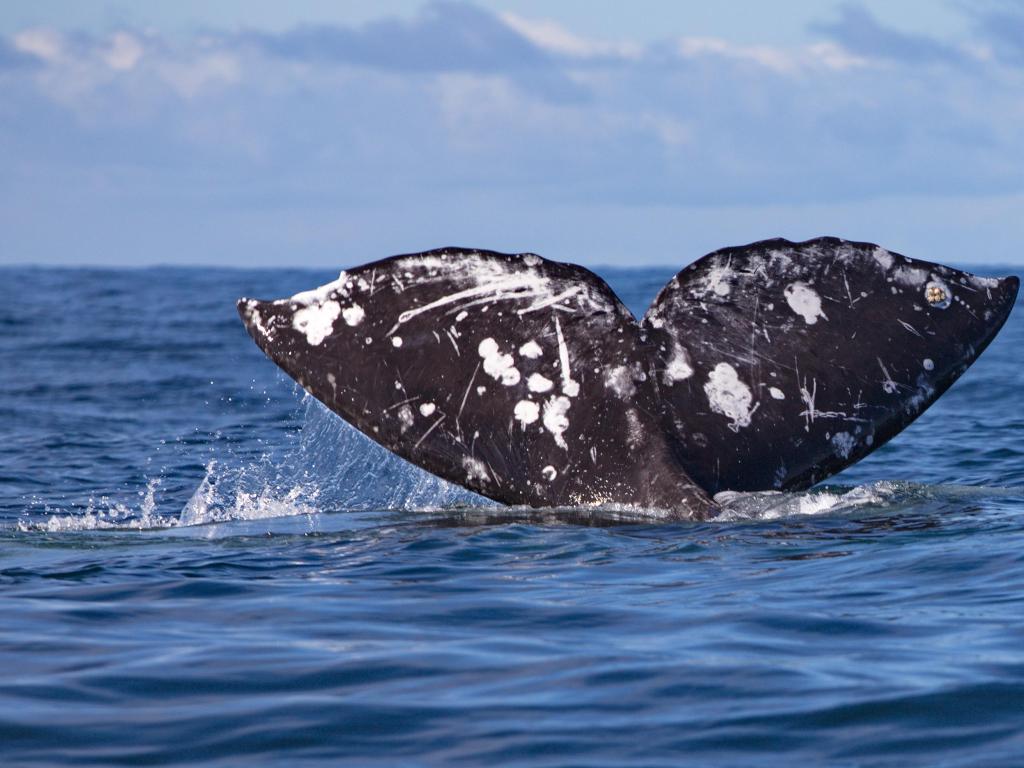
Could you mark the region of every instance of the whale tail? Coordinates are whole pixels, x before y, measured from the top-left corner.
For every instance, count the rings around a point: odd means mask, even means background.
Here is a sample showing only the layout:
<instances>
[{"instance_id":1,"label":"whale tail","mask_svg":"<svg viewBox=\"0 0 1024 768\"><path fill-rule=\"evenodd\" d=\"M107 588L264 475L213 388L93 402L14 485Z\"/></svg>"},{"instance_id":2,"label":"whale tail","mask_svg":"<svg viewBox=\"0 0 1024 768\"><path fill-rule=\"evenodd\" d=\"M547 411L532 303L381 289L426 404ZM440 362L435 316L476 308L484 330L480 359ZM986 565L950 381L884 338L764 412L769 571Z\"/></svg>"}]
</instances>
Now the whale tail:
<instances>
[{"instance_id":1,"label":"whale tail","mask_svg":"<svg viewBox=\"0 0 1024 768\"><path fill-rule=\"evenodd\" d=\"M581 267L546 260L534 255L448 248L385 259L344 272L330 284L278 301L239 300L238 311L257 345L312 395L365 434L414 464L500 502L540 507L608 505L661 509L677 517L704 518L716 511L710 495L720 491L805 488L851 464L896 434L934 401L979 355L1007 318L1017 292L1017 278L992 280L900 256L872 245L824 238L803 243L775 240L715 252L683 270L665 287L639 323L600 277Z\"/></svg>"}]
</instances>

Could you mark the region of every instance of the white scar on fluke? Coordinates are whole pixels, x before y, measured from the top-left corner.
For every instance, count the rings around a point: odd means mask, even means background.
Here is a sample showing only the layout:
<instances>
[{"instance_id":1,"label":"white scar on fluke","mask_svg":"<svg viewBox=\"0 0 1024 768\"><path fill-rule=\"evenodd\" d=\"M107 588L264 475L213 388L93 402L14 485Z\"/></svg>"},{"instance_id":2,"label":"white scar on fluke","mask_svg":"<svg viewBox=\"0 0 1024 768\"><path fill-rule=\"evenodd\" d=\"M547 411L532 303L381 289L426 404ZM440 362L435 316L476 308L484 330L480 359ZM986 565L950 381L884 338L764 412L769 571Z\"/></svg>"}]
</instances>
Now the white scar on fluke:
<instances>
[{"instance_id":1,"label":"white scar on fluke","mask_svg":"<svg viewBox=\"0 0 1024 768\"><path fill-rule=\"evenodd\" d=\"M793 312L803 317L804 321L809 325L815 324L819 318L828 319L823 310L820 295L806 284L796 281L785 288L784 295L789 306Z\"/></svg>"},{"instance_id":2,"label":"white scar on fluke","mask_svg":"<svg viewBox=\"0 0 1024 768\"><path fill-rule=\"evenodd\" d=\"M344 296L348 296L348 286L352 283L346 271L341 271L336 279L311 290L296 293L289 299L280 301L280 303L290 302L307 306L314 303L319 304L328 300L333 293L338 293Z\"/></svg>"},{"instance_id":3,"label":"white scar on fluke","mask_svg":"<svg viewBox=\"0 0 1024 768\"><path fill-rule=\"evenodd\" d=\"M321 304L314 304L298 310L294 314L292 321L293 328L304 333L308 344L315 346L319 345L333 332L333 324L341 312L339 304L334 301L327 301Z\"/></svg>"},{"instance_id":4,"label":"white scar on fluke","mask_svg":"<svg viewBox=\"0 0 1024 768\"><path fill-rule=\"evenodd\" d=\"M534 402L527 400L521 400L516 405L514 409L514 415L517 420L521 422L524 426L536 422L539 417L539 406Z\"/></svg>"},{"instance_id":5,"label":"white scar on fluke","mask_svg":"<svg viewBox=\"0 0 1024 768\"><path fill-rule=\"evenodd\" d=\"M632 397L635 393L636 389L633 382L630 369L627 366L621 365L613 368L608 371L605 377L605 386L612 391L621 399L626 400Z\"/></svg>"},{"instance_id":6,"label":"white scar on fluke","mask_svg":"<svg viewBox=\"0 0 1024 768\"><path fill-rule=\"evenodd\" d=\"M468 308L482 303L489 304L502 300L521 300L525 298L550 298L550 281L532 270L516 274L502 274L496 269L492 269L490 274L483 273L476 278L476 284L462 290L451 293L421 306L401 312L387 335L391 335L402 325L422 314L454 304L459 305L460 315Z\"/></svg>"},{"instance_id":7,"label":"white scar on fluke","mask_svg":"<svg viewBox=\"0 0 1024 768\"><path fill-rule=\"evenodd\" d=\"M542 354L542 349L535 340L531 340L520 347L519 352L521 356L533 359L539 358Z\"/></svg>"},{"instance_id":8,"label":"white scar on fluke","mask_svg":"<svg viewBox=\"0 0 1024 768\"><path fill-rule=\"evenodd\" d=\"M561 448L567 450L568 446L563 434L569 425L567 414L571 404L569 398L562 396L554 396L545 402L543 409L543 425L553 436L556 444Z\"/></svg>"},{"instance_id":9,"label":"white scar on fluke","mask_svg":"<svg viewBox=\"0 0 1024 768\"><path fill-rule=\"evenodd\" d=\"M665 384L670 385L686 380L693 375L694 371L687 353L685 349L677 342L673 340L672 349L672 353L668 360L665 368L663 372L663 379Z\"/></svg>"},{"instance_id":10,"label":"white scar on fluke","mask_svg":"<svg viewBox=\"0 0 1024 768\"><path fill-rule=\"evenodd\" d=\"M341 313L345 323L349 326L357 326L362 322L365 316L365 312L361 306L357 304L353 304L350 306L345 308Z\"/></svg>"},{"instance_id":11,"label":"white scar on fluke","mask_svg":"<svg viewBox=\"0 0 1024 768\"><path fill-rule=\"evenodd\" d=\"M513 355L502 353L498 344L493 338L489 337L482 340L478 346L478 352L483 362L483 369L485 373L506 386L512 386L519 383L521 376L519 370L515 367Z\"/></svg>"},{"instance_id":12,"label":"white scar on fluke","mask_svg":"<svg viewBox=\"0 0 1024 768\"><path fill-rule=\"evenodd\" d=\"M750 425L752 415L759 405L752 407L752 394L750 388L738 378L736 370L729 364L724 362L716 364L703 388L710 406L713 411L730 419L729 427L734 431Z\"/></svg>"},{"instance_id":13,"label":"white scar on fluke","mask_svg":"<svg viewBox=\"0 0 1024 768\"><path fill-rule=\"evenodd\" d=\"M576 397L579 392L579 384L571 378L571 374L568 350L562 331L560 323L556 315L554 319L559 351L559 359L562 381L562 390L564 394L570 397Z\"/></svg>"},{"instance_id":14,"label":"white scar on fluke","mask_svg":"<svg viewBox=\"0 0 1024 768\"><path fill-rule=\"evenodd\" d=\"M528 376L527 383L528 388L531 392L542 393L549 391L554 387L554 383L549 379L539 373L535 373Z\"/></svg>"},{"instance_id":15,"label":"white scar on fluke","mask_svg":"<svg viewBox=\"0 0 1024 768\"><path fill-rule=\"evenodd\" d=\"M733 272L730 261L725 264L716 266L709 270L705 282L706 291L722 298L726 297L730 294L731 288L731 280L733 277Z\"/></svg>"}]
</instances>

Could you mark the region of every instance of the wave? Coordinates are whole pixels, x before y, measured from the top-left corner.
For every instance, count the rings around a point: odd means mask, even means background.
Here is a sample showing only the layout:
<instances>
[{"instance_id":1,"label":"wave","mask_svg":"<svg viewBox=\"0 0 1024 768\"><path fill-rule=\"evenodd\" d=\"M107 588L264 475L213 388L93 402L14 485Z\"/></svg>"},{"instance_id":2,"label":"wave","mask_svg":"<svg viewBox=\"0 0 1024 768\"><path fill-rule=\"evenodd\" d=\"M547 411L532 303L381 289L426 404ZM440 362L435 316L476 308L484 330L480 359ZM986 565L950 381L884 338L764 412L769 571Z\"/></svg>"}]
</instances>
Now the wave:
<instances>
[{"instance_id":1,"label":"wave","mask_svg":"<svg viewBox=\"0 0 1024 768\"><path fill-rule=\"evenodd\" d=\"M325 515L349 516L353 513L370 512L378 516L394 513L430 515L435 524L476 525L523 523L552 524L590 524L655 523L668 520L664 511L610 506L541 509L460 502L439 496L421 499L419 494L402 495L393 489L389 495L401 497L398 503L376 503L345 506L317 503L322 490L314 483L287 488L266 484L256 492L243 489L237 476L245 472L224 470L212 461L202 482L178 514L157 514L155 497L160 481L150 481L137 510L119 502L92 502L84 511L51 515L43 521L19 522L19 529L57 533L77 531L120 531L163 530L300 517L309 518L308 529L320 530L334 527L322 521ZM857 487L816 489L798 493L722 493L715 498L723 510L710 524L721 524L849 515L861 512L883 512L893 515L917 511L923 503L961 507L965 502L1024 497L1024 489L979 486L931 485L893 481L879 481Z\"/></svg>"},{"instance_id":2,"label":"wave","mask_svg":"<svg viewBox=\"0 0 1024 768\"><path fill-rule=\"evenodd\" d=\"M434 476L402 460L340 421L308 395L300 403L305 412L301 428L279 454L265 453L255 461L240 461L231 456L207 462L203 477L183 505L173 498L157 502L164 477L149 478L136 504L106 498L90 499L82 510L56 510L43 519L19 521L18 529L50 532L183 529L220 524L305 516L321 527L323 515L371 511L377 513L431 513L443 524L478 524L520 522L611 524L627 522L654 522L667 519L665 511L613 506L540 510L523 507L505 507ZM957 485L930 485L899 481L879 481L854 487L826 486L799 493L763 492L754 493L722 492L714 498L723 510L714 523L761 521L884 510L894 513L919 506L923 502L961 504L975 500L1024 496L1024 489Z\"/></svg>"}]
</instances>

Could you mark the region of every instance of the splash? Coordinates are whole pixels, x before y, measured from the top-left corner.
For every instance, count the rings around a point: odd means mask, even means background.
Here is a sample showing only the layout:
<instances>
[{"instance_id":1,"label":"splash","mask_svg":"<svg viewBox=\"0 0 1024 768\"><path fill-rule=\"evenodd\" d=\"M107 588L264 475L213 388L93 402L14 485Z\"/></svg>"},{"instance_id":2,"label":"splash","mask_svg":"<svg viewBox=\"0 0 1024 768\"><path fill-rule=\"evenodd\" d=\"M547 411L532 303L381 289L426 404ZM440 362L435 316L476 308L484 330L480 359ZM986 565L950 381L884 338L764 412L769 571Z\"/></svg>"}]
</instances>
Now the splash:
<instances>
[{"instance_id":1,"label":"splash","mask_svg":"<svg viewBox=\"0 0 1024 768\"><path fill-rule=\"evenodd\" d=\"M810 516L843 515L868 510L881 510L896 513L913 510L923 504L938 502L961 503L965 501L1005 497L1019 497L1021 489L960 485L931 485L902 481L877 481L852 488L827 487L796 493L770 492L743 493L726 491L715 495L715 501L723 507L723 512L715 520L721 522L772 520Z\"/></svg>"},{"instance_id":2,"label":"splash","mask_svg":"<svg viewBox=\"0 0 1024 768\"><path fill-rule=\"evenodd\" d=\"M767 492L745 493L726 491L715 495L715 501L723 507L723 512L715 520L723 522L746 520L776 520L781 518L844 513L868 506L880 506L893 499L899 491L893 483L884 481L847 490L813 490L799 493Z\"/></svg>"},{"instance_id":3,"label":"splash","mask_svg":"<svg viewBox=\"0 0 1024 768\"><path fill-rule=\"evenodd\" d=\"M20 521L17 527L21 530L42 530L50 532L121 529L148 529L170 527L176 519L159 516L156 511L156 492L161 483L160 477L148 480L145 489L139 493L141 499L137 509L123 502L115 501L103 496L96 499L90 497L83 512L68 514L52 514L42 523L35 523Z\"/></svg>"},{"instance_id":4,"label":"splash","mask_svg":"<svg viewBox=\"0 0 1024 768\"><path fill-rule=\"evenodd\" d=\"M240 460L230 453L206 463L203 477L183 505L170 494L158 498L162 477L149 478L136 504L103 496L89 499L83 510L51 510L43 521L19 521L19 529L52 532L118 530L154 530L200 526L219 523L369 510L432 511L464 505L490 507L496 504L444 481L398 458L339 420L315 399L305 395L299 406L303 414L300 428L276 451L267 452L257 459Z\"/></svg>"},{"instance_id":5,"label":"splash","mask_svg":"<svg viewBox=\"0 0 1024 768\"><path fill-rule=\"evenodd\" d=\"M134 503L104 496L89 499L83 509L49 510L45 519L19 522L18 529L50 532L183 529L237 521L258 521L305 516L312 521L325 513L386 512L443 513L454 521L502 523L523 519L542 521L655 522L666 519L663 511L613 508L538 510L504 507L432 475L400 459L341 421L312 397L304 396L299 404L300 426L281 446L258 457L242 459L226 449L225 455L207 462L202 477L187 499L162 489L163 477L150 478ZM826 487L799 493L718 493L714 499L724 510L713 522L765 521L799 517L850 514L869 509L897 513L925 501L988 497L1017 490L967 486L931 486L904 482L882 481L851 488Z\"/></svg>"}]
</instances>

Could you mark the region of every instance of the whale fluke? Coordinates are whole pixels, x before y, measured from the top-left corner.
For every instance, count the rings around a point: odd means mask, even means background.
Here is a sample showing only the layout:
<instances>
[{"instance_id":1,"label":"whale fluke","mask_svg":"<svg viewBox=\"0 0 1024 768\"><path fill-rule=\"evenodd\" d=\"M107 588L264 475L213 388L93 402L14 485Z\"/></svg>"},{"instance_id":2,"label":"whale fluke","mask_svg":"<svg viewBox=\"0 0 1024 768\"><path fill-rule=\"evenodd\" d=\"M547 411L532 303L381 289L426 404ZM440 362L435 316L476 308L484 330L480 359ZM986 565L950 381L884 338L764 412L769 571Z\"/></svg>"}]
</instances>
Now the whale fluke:
<instances>
[{"instance_id":1,"label":"whale fluke","mask_svg":"<svg viewBox=\"0 0 1024 768\"><path fill-rule=\"evenodd\" d=\"M693 479L711 494L724 490L802 490L842 470L891 439L933 403L982 352L1005 322L1016 298L1019 280L978 277L934 263L911 259L871 244L825 237L798 243L777 239L716 251L684 269L660 291L641 324L656 346L659 363L655 377L664 407L665 424L683 448L682 463Z\"/></svg>"},{"instance_id":2,"label":"whale fluke","mask_svg":"<svg viewBox=\"0 0 1024 768\"><path fill-rule=\"evenodd\" d=\"M1017 294L1017 278L991 279L904 257L871 244L822 238L801 243L778 239L714 252L683 270L664 288L639 323L599 276L581 267L523 254L448 248L389 258L352 269L318 289L273 302L241 298L237 308L251 336L265 353L316 398L366 435L420 467L500 502L538 507L613 505L665 511L675 517L702 519L717 512L710 496L722 490L802 489L841 470L891 438L927 408L973 362L1005 322Z\"/></svg>"}]
</instances>

